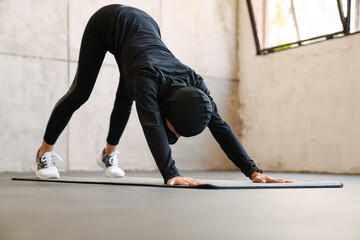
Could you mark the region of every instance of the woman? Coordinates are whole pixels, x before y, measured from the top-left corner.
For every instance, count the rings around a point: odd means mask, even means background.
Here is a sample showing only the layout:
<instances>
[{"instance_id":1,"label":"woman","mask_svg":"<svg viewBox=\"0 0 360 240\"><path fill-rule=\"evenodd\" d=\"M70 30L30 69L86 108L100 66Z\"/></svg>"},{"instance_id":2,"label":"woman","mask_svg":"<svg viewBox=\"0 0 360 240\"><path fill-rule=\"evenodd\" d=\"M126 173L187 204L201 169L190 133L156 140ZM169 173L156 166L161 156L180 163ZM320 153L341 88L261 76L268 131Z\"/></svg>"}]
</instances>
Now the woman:
<instances>
[{"instance_id":1,"label":"woman","mask_svg":"<svg viewBox=\"0 0 360 240\"><path fill-rule=\"evenodd\" d=\"M169 144L174 144L180 136L190 137L201 133L207 126L226 154L241 171L255 182L286 182L282 180L262 175L260 170L242 147L229 125L223 121L218 113L217 108L202 78L190 68L182 63L170 52L162 41L159 28L155 21L146 13L138 9L121 5L110 5L102 8L93 15L86 26L81 45L77 72L73 84L65 96L61 98L55 106L48 123L42 144L35 160L36 166L36 173L39 178L59 178L59 174L54 161L56 155L53 151L54 144L75 111L89 98L105 55L107 51L113 54L119 67L120 73L120 80L110 121L110 125L106 145L99 163L105 170L105 174L109 177L123 177L126 173L119 167L118 154L116 147L127 123L134 100L145 136L151 151L166 184L173 185L194 185L203 184L199 180L183 177L179 174L171 155Z\"/></svg>"}]
</instances>

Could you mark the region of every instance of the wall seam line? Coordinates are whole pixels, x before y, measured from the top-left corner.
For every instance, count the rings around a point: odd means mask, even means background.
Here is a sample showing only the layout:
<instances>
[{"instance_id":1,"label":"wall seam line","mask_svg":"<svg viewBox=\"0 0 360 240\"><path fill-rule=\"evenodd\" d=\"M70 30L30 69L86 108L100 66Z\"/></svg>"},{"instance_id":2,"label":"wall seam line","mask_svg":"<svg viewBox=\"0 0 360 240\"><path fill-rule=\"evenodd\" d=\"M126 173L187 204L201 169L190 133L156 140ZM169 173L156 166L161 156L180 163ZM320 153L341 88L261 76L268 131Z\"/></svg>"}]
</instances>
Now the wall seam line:
<instances>
[{"instance_id":1,"label":"wall seam line","mask_svg":"<svg viewBox=\"0 0 360 240\"><path fill-rule=\"evenodd\" d=\"M159 5L160 5L159 8L160 8L159 19L160 23L158 24L160 25L159 28L162 29L162 0L160 0Z\"/></svg>"},{"instance_id":2,"label":"wall seam line","mask_svg":"<svg viewBox=\"0 0 360 240\"><path fill-rule=\"evenodd\" d=\"M55 58L39 56L23 55L25 54L10 53L0 52L0 55L9 56L19 57L26 58L42 60L56 61L60 62L73 63L78 63L78 61L76 60L72 60L68 58L68 57L64 59L60 58ZM118 68L119 67L115 64L103 63L102 66L105 66ZM69 48L68 45L67 48Z\"/></svg>"},{"instance_id":3,"label":"wall seam line","mask_svg":"<svg viewBox=\"0 0 360 240\"><path fill-rule=\"evenodd\" d=\"M240 0L236 0L236 11L235 16L236 22L235 26L236 26L235 32L236 52L236 72L238 84L237 93L239 108L237 109L237 113L239 121L239 130L238 128L239 133L237 133L240 139L238 140L242 140L244 136L244 120L241 116L241 111L243 104L241 100L240 91L241 87L240 70L241 66L240 65L240 9L241 3L240 5Z\"/></svg>"},{"instance_id":4,"label":"wall seam line","mask_svg":"<svg viewBox=\"0 0 360 240\"><path fill-rule=\"evenodd\" d=\"M69 18L70 12L70 0L67 0L67 74L68 88L70 88L70 62L71 64L70 55L70 32L69 34L70 28L70 16ZM66 129L66 171L68 171L70 170L69 163L69 155L70 157L69 150L69 142L70 136L69 138L70 133L70 129L69 131L70 126L68 125Z\"/></svg>"}]
</instances>

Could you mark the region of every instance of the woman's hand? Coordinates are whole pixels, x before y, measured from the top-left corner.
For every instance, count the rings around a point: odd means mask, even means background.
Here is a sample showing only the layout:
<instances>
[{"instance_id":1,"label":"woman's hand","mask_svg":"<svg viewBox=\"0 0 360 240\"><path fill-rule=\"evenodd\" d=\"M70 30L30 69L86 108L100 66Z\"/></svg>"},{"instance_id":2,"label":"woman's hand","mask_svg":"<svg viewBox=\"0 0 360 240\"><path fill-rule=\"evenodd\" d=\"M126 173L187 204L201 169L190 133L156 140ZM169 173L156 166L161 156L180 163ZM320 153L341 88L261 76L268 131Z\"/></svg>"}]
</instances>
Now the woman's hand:
<instances>
[{"instance_id":1,"label":"woman's hand","mask_svg":"<svg viewBox=\"0 0 360 240\"><path fill-rule=\"evenodd\" d=\"M291 183L294 181L279 179L267 176L264 175L259 172L254 172L253 174L252 172L251 178L253 183Z\"/></svg>"},{"instance_id":2,"label":"woman's hand","mask_svg":"<svg viewBox=\"0 0 360 240\"><path fill-rule=\"evenodd\" d=\"M198 180L188 177L177 176L177 177L172 178L167 181L167 185L177 185L194 186L204 184L202 181Z\"/></svg>"}]
</instances>

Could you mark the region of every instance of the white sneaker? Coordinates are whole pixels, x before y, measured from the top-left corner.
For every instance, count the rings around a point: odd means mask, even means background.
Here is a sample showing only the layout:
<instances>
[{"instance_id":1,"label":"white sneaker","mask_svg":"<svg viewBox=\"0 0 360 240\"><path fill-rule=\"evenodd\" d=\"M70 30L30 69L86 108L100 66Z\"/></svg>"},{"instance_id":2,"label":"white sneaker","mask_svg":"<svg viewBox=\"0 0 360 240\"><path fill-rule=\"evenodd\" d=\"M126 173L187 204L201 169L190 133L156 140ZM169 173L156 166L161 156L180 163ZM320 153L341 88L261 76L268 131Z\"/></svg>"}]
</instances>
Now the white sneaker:
<instances>
[{"instance_id":1,"label":"white sneaker","mask_svg":"<svg viewBox=\"0 0 360 240\"><path fill-rule=\"evenodd\" d=\"M60 178L58 169L55 165L55 156L63 162L63 160L54 152L46 152L41 155L41 157L38 153L34 160L35 170L37 177L41 179L58 179Z\"/></svg>"},{"instance_id":2,"label":"white sneaker","mask_svg":"<svg viewBox=\"0 0 360 240\"><path fill-rule=\"evenodd\" d=\"M98 165L105 169L105 175L110 178L123 177L125 176L125 172L119 167L119 152L117 151L112 152L109 154L105 154L105 149L102 153L101 158L97 160Z\"/></svg>"}]
</instances>

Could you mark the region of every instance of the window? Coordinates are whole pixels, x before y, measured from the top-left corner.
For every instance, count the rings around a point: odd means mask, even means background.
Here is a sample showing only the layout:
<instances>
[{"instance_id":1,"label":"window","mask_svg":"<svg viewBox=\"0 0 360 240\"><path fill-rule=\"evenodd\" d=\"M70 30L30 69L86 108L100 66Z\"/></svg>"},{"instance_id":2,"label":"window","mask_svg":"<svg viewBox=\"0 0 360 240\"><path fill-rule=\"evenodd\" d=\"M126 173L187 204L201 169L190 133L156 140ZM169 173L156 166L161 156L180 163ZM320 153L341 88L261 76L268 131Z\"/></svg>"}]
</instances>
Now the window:
<instances>
[{"instance_id":1,"label":"window","mask_svg":"<svg viewBox=\"0 0 360 240\"><path fill-rule=\"evenodd\" d=\"M258 54L265 54L282 50L296 47L330 39L336 38L355 33L360 31L360 21L359 14L360 0L247 0L252 25Z\"/></svg>"},{"instance_id":2,"label":"window","mask_svg":"<svg viewBox=\"0 0 360 240\"><path fill-rule=\"evenodd\" d=\"M355 33L360 31L360 11L359 13L360 5L360 0L340 0L341 5L340 5L343 21L345 23L344 28L345 28L345 32L351 33ZM349 14L350 18L346 18Z\"/></svg>"}]
</instances>

